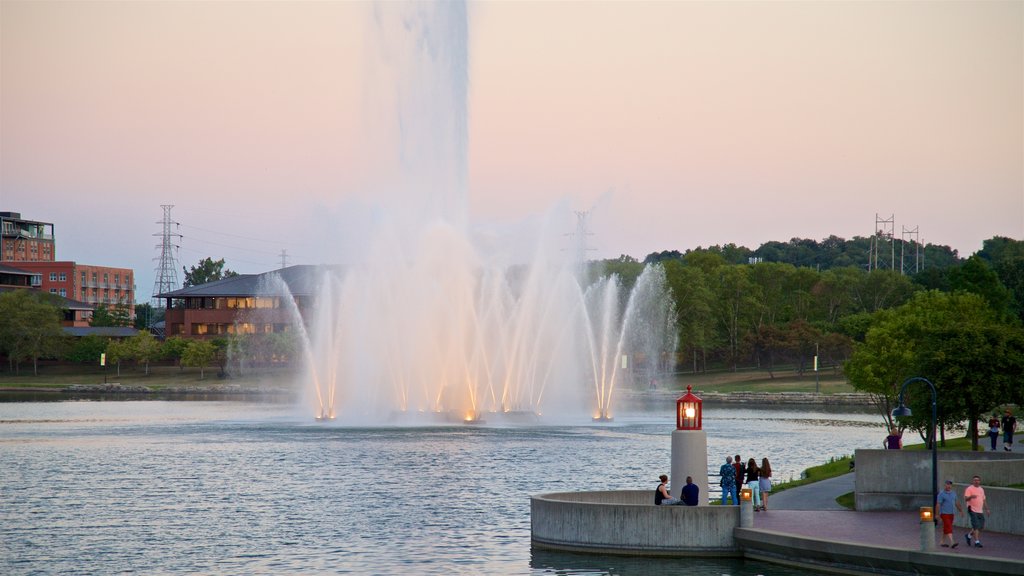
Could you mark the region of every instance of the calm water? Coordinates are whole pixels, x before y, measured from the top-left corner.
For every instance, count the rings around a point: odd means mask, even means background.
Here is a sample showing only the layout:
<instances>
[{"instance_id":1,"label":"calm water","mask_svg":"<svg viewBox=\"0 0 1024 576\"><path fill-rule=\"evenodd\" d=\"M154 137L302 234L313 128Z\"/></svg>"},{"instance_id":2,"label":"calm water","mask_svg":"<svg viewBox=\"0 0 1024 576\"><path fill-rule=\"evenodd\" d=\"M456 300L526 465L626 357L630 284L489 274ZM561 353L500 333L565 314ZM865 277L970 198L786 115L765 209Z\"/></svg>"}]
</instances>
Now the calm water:
<instances>
[{"instance_id":1,"label":"calm water","mask_svg":"<svg viewBox=\"0 0 1024 576\"><path fill-rule=\"evenodd\" d=\"M539 574L807 574L799 571L754 562L697 560L649 560L530 551L529 494L562 490L655 488L657 474L669 471L670 435L675 426L671 409L619 414L613 424L597 426L587 422L537 426L349 428L317 424L290 406L257 403L128 401L124 402L0 403L0 574L220 573ZM705 406L705 421L715 470L719 454L768 455L780 480L829 458L881 443L880 417L869 414L751 410Z\"/></svg>"}]
</instances>

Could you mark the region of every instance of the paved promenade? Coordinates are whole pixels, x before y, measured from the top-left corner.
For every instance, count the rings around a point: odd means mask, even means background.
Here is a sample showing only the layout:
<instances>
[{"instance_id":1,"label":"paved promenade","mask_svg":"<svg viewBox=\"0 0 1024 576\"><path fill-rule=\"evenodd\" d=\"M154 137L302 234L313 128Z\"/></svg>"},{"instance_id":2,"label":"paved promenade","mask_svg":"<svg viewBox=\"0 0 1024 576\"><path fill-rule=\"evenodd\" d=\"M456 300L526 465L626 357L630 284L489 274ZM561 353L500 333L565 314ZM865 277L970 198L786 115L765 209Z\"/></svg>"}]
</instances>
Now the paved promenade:
<instances>
[{"instance_id":1,"label":"paved promenade","mask_svg":"<svg viewBox=\"0 0 1024 576\"><path fill-rule=\"evenodd\" d=\"M787 490L769 498L769 511L754 514L754 528L748 530L751 536L761 539L767 534L786 535L818 541L827 547L831 543L871 547L860 550L869 555L874 548L882 559L900 551L920 552L920 525L916 512L857 512L843 509L834 503L835 497L853 491L854 473L837 478ZM924 554L931 563L945 564L949 574L973 574L971 567L986 564L985 559L996 561L1011 560L1012 564L1002 563L1000 569L1006 574L1024 574L1024 535L985 532L982 536L983 548L967 547L963 537L967 529L954 527L954 541L959 545L955 548L944 548L937 545L934 553ZM936 529L936 540L941 536L941 524Z\"/></svg>"}]
</instances>

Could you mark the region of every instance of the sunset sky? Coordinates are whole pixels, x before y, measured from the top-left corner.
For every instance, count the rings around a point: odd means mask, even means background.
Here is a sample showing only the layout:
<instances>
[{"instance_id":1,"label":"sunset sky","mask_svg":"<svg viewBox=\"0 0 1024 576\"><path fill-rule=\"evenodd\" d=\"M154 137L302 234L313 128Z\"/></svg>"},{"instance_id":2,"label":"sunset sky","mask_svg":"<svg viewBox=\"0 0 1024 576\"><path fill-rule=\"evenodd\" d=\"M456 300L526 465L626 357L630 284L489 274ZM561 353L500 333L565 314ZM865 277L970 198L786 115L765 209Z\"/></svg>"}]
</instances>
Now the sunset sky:
<instances>
[{"instance_id":1,"label":"sunset sky","mask_svg":"<svg viewBox=\"0 0 1024 576\"><path fill-rule=\"evenodd\" d=\"M469 4L468 187L470 221L480 226L510 226L558 206L592 211L594 259L735 242L753 248L772 239L869 236L877 216L895 216L895 230L918 228L921 241L950 245L966 257L994 235L1024 238L1024 3L1020 2L482 2ZM359 230L374 203L383 150L367 110L388 97L372 82L383 63L371 53L379 35L369 3L320 1L0 2L0 209L56 224L58 260L134 268L140 303L153 287L163 203L176 205L171 215L181 224L180 264L188 266L207 256L226 259L228 268L251 274L278 268L283 248L290 264L341 261L351 248L333 230Z\"/></svg>"}]
</instances>

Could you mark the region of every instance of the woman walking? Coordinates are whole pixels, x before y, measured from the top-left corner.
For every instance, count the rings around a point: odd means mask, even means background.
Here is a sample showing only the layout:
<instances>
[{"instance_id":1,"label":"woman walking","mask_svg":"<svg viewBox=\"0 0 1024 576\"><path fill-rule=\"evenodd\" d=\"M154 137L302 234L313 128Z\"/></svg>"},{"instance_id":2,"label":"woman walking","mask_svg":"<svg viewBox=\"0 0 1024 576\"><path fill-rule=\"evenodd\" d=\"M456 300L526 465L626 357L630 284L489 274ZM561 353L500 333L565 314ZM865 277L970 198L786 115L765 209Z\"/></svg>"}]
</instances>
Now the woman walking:
<instances>
[{"instance_id":1,"label":"woman walking","mask_svg":"<svg viewBox=\"0 0 1024 576\"><path fill-rule=\"evenodd\" d=\"M749 458L746 469L746 478L747 486L752 492L753 506L755 511L760 510L761 505L759 475L759 469L754 458Z\"/></svg>"},{"instance_id":2,"label":"woman walking","mask_svg":"<svg viewBox=\"0 0 1024 576\"><path fill-rule=\"evenodd\" d=\"M761 464L759 471L760 477L759 483L760 485L761 511L766 511L768 498L771 491L771 479L772 473L770 463L767 458L763 458Z\"/></svg>"}]
</instances>

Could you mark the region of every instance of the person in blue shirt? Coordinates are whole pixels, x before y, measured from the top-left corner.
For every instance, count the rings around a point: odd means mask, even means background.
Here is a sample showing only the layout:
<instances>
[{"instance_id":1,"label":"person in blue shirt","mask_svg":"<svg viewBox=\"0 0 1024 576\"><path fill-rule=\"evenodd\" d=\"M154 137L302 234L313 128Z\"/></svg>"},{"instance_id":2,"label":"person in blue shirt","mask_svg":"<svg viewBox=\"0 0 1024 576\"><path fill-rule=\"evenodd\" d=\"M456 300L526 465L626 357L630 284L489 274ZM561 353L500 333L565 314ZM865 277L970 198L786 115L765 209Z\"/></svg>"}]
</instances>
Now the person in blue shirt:
<instances>
[{"instance_id":1,"label":"person in blue shirt","mask_svg":"<svg viewBox=\"0 0 1024 576\"><path fill-rule=\"evenodd\" d=\"M686 485L682 488L682 492L681 494L684 504L688 506L697 506L699 502L699 487L693 483L692 478L693 477L687 476L686 481Z\"/></svg>"},{"instance_id":2,"label":"person in blue shirt","mask_svg":"<svg viewBox=\"0 0 1024 576\"><path fill-rule=\"evenodd\" d=\"M726 456L726 463L721 466L720 471L721 478L720 483L722 490L722 499L721 504L726 505L727 498L731 496L731 505L739 505L738 495L736 481L736 472L733 464L733 460L732 456Z\"/></svg>"},{"instance_id":3,"label":"person in blue shirt","mask_svg":"<svg viewBox=\"0 0 1024 576\"><path fill-rule=\"evenodd\" d=\"M943 530L941 541L941 546L955 548L959 544L953 541L953 524L955 512L964 513L956 493L953 489L953 480L946 480L944 490L938 493L935 506L938 517L942 520Z\"/></svg>"}]
</instances>

